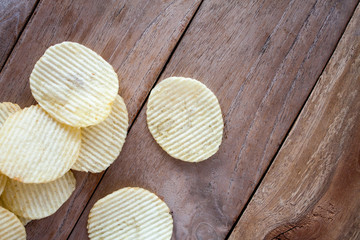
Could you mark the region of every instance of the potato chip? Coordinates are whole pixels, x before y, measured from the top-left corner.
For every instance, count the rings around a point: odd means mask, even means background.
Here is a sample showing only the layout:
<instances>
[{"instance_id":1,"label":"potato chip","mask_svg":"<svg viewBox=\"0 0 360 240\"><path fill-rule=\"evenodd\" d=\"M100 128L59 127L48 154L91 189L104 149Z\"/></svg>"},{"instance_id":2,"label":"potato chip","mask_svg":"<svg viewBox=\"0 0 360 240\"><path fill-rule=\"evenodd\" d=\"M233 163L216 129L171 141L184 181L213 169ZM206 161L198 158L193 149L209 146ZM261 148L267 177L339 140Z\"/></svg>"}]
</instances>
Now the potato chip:
<instances>
[{"instance_id":1,"label":"potato chip","mask_svg":"<svg viewBox=\"0 0 360 240\"><path fill-rule=\"evenodd\" d=\"M25 183L39 183L52 181L60 177L66 173L76 161L79 153L81 141L81 133L80 129L61 124L52 118L38 106L31 106L15 113L8 118L0 130L0 171L9 177Z\"/></svg>"},{"instance_id":2,"label":"potato chip","mask_svg":"<svg viewBox=\"0 0 360 240\"><path fill-rule=\"evenodd\" d=\"M26 240L26 232L24 226L16 216L16 215L12 213L6 209L2 207L0 207L0 240Z\"/></svg>"},{"instance_id":3,"label":"potato chip","mask_svg":"<svg viewBox=\"0 0 360 240\"><path fill-rule=\"evenodd\" d=\"M72 42L65 42L55 45L47 49L44 54L35 65L30 77L30 85L32 93L34 97L43 109L60 122L76 127L84 127L97 124L103 121L110 113L112 104L118 92L119 87L119 83L117 75L112 66L108 63L99 55L90 49L80 44Z\"/></svg>"},{"instance_id":4,"label":"potato chip","mask_svg":"<svg viewBox=\"0 0 360 240\"><path fill-rule=\"evenodd\" d=\"M118 95L116 98L109 116L105 121L97 125L87 127L82 129L82 142L79 157L71 169L82 171L96 173L105 170L118 156L126 139L128 124L128 115L125 104L122 98Z\"/></svg>"},{"instance_id":5,"label":"potato chip","mask_svg":"<svg viewBox=\"0 0 360 240\"><path fill-rule=\"evenodd\" d=\"M4 103L0 103L0 129L4 123L9 116L18 111L22 109L16 104L9 102L2 102Z\"/></svg>"},{"instance_id":6,"label":"potato chip","mask_svg":"<svg viewBox=\"0 0 360 240\"><path fill-rule=\"evenodd\" d=\"M0 173L0 197L5 187L7 181L7 177L4 175Z\"/></svg>"},{"instance_id":7,"label":"potato chip","mask_svg":"<svg viewBox=\"0 0 360 240\"><path fill-rule=\"evenodd\" d=\"M190 162L199 162L208 158L217 152L222 141L223 129L224 124L219 103L216 97L205 85L194 79L179 77L170 77L159 83L151 92L147 106L147 119L148 127L152 135L157 142L168 154L177 159Z\"/></svg>"},{"instance_id":8,"label":"potato chip","mask_svg":"<svg viewBox=\"0 0 360 240\"><path fill-rule=\"evenodd\" d=\"M133 188L127 187L116 191L97 201L90 211L87 227L90 239L115 240L115 239L128 240L141 240L146 239L167 240L171 239L173 227L173 220L167 205L154 194L142 188Z\"/></svg>"},{"instance_id":9,"label":"potato chip","mask_svg":"<svg viewBox=\"0 0 360 240\"><path fill-rule=\"evenodd\" d=\"M28 184L19 182L15 180L9 179L1 198L4 206L15 214L24 218L31 219L38 219L46 217L56 212L70 196L75 189L76 181L71 171L69 171L63 176L51 182L36 184Z\"/></svg>"}]
</instances>

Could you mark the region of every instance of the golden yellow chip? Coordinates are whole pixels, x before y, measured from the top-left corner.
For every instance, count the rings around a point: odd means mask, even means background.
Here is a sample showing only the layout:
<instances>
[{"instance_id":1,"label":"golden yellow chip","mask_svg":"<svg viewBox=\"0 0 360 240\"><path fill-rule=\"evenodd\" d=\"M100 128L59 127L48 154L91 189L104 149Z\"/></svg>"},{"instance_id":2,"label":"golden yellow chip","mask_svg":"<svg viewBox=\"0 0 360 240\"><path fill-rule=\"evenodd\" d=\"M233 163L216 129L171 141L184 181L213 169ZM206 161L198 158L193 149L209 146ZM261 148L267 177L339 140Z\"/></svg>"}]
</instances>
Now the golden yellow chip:
<instances>
[{"instance_id":1,"label":"golden yellow chip","mask_svg":"<svg viewBox=\"0 0 360 240\"><path fill-rule=\"evenodd\" d=\"M0 173L0 197L5 187L7 181L7 177L4 175Z\"/></svg>"},{"instance_id":2,"label":"golden yellow chip","mask_svg":"<svg viewBox=\"0 0 360 240\"><path fill-rule=\"evenodd\" d=\"M118 156L126 139L128 124L128 115L125 104L122 98L118 95L115 100L109 117L103 122L97 125L87 127L82 129L82 142L79 157L73 166L72 169L80 171L91 172L96 173L105 170Z\"/></svg>"},{"instance_id":3,"label":"golden yellow chip","mask_svg":"<svg viewBox=\"0 0 360 240\"><path fill-rule=\"evenodd\" d=\"M24 226L16 216L16 215L6 209L2 207L0 207L0 240L26 240L26 232Z\"/></svg>"},{"instance_id":4,"label":"golden yellow chip","mask_svg":"<svg viewBox=\"0 0 360 240\"><path fill-rule=\"evenodd\" d=\"M52 181L60 177L66 173L76 161L79 153L81 142L81 133L80 129L61 124L52 118L38 106L31 106L15 113L8 118L0 130L0 172L16 180L26 183L39 183Z\"/></svg>"},{"instance_id":5,"label":"golden yellow chip","mask_svg":"<svg viewBox=\"0 0 360 240\"><path fill-rule=\"evenodd\" d=\"M5 207L17 215L24 218L31 219L38 219L46 217L56 212L69 197L75 189L76 181L72 173L69 171L68 173L52 182L37 184L28 184L19 182L15 180L9 179L1 198L2 201Z\"/></svg>"},{"instance_id":6,"label":"golden yellow chip","mask_svg":"<svg viewBox=\"0 0 360 240\"><path fill-rule=\"evenodd\" d=\"M18 111L22 109L16 104L9 102L2 102L4 103L0 103L0 129L4 123L9 116Z\"/></svg>"},{"instance_id":7,"label":"golden yellow chip","mask_svg":"<svg viewBox=\"0 0 360 240\"><path fill-rule=\"evenodd\" d=\"M104 240L108 239L115 240L141 240L146 239L167 240L171 239L173 227L173 220L167 205L154 194L142 188L131 188L130 187L117 190L96 202L90 211L87 229L88 227L89 238L93 240Z\"/></svg>"},{"instance_id":8,"label":"golden yellow chip","mask_svg":"<svg viewBox=\"0 0 360 240\"><path fill-rule=\"evenodd\" d=\"M223 129L224 124L219 103L216 97L205 85L194 79L179 77L170 77L159 83L151 92L147 105L147 119L148 127L152 135L157 142L168 154L177 159L190 162L199 162L208 158L217 152L222 141Z\"/></svg>"},{"instance_id":9,"label":"golden yellow chip","mask_svg":"<svg viewBox=\"0 0 360 240\"><path fill-rule=\"evenodd\" d=\"M30 77L30 85L32 93L34 97L43 109L60 122L76 127L84 127L97 124L103 121L110 113L112 104L118 92L119 84L117 75L112 66L108 63L99 55L90 49L80 44L72 42L64 42L55 45L47 49L44 54L35 65Z\"/></svg>"}]
</instances>

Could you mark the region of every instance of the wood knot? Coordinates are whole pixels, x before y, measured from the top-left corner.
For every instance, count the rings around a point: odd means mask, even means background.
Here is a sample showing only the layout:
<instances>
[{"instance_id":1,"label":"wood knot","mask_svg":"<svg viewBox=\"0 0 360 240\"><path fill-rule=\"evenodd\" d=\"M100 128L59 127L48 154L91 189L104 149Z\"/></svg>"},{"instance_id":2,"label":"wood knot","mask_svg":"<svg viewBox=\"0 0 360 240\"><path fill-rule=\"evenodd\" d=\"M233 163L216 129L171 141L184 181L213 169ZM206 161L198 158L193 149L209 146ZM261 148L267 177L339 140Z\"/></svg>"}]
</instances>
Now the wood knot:
<instances>
[{"instance_id":1,"label":"wood knot","mask_svg":"<svg viewBox=\"0 0 360 240\"><path fill-rule=\"evenodd\" d=\"M197 240L218 240L219 238L214 228L214 227L207 223L203 222L202 222L198 224L195 231L195 235Z\"/></svg>"}]
</instances>

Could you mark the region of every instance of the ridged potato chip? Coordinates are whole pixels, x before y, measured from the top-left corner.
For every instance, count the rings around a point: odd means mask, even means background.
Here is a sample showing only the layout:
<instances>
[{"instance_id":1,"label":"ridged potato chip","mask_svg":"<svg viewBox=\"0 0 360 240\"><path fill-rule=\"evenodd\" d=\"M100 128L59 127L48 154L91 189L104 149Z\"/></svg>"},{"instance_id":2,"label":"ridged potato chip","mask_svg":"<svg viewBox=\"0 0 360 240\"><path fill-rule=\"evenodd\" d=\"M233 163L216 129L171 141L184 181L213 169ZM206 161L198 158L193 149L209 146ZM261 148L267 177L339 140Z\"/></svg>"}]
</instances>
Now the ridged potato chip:
<instances>
[{"instance_id":1,"label":"ridged potato chip","mask_svg":"<svg viewBox=\"0 0 360 240\"><path fill-rule=\"evenodd\" d=\"M75 189L76 181L71 171L69 171L63 176L51 182L38 184L28 184L19 182L15 180L9 179L1 198L2 201L5 207L18 216L28 219L38 219L46 217L56 212L71 195Z\"/></svg>"},{"instance_id":2,"label":"ridged potato chip","mask_svg":"<svg viewBox=\"0 0 360 240\"><path fill-rule=\"evenodd\" d=\"M147 105L147 119L148 127L152 135L157 142L168 154L177 159L190 162L199 162L208 158L217 152L222 141L223 129L224 124L219 103L215 95L202 83L194 79L179 77L170 77L159 83L151 92Z\"/></svg>"},{"instance_id":3,"label":"ridged potato chip","mask_svg":"<svg viewBox=\"0 0 360 240\"><path fill-rule=\"evenodd\" d=\"M16 104L9 102L2 102L4 103L0 103L0 129L4 123L9 116L18 111L22 109Z\"/></svg>"},{"instance_id":4,"label":"ridged potato chip","mask_svg":"<svg viewBox=\"0 0 360 240\"><path fill-rule=\"evenodd\" d=\"M4 175L0 173L0 197L5 187L7 181L7 177Z\"/></svg>"},{"instance_id":5,"label":"ridged potato chip","mask_svg":"<svg viewBox=\"0 0 360 240\"><path fill-rule=\"evenodd\" d=\"M167 240L171 239L173 227L173 220L167 205L154 194L142 188L134 188L126 187L118 190L97 201L90 211L87 229L88 227L89 238L93 240L104 240L108 239L115 240L147 240L151 239L156 240Z\"/></svg>"},{"instance_id":6,"label":"ridged potato chip","mask_svg":"<svg viewBox=\"0 0 360 240\"><path fill-rule=\"evenodd\" d=\"M81 142L81 134L80 129L61 124L52 118L37 105L29 107L15 113L8 118L0 130L0 171L9 177L25 183L39 183L52 181L60 177L66 173L76 161L79 153Z\"/></svg>"},{"instance_id":7,"label":"ridged potato chip","mask_svg":"<svg viewBox=\"0 0 360 240\"><path fill-rule=\"evenodd\" d=\"M0 240L26 240L26 232L24 226L16 216L16 215L6 209L2 207L0 207Z\"/></svg>"},{"instance_id":8,"label":"ridged potato chip","mask_svg":"<svg viewBox=\"0 0 360 240\"><path fill-rule=\"evenodd\" d=\"M80 44L72 42L64 42L55 45L47 49L44 54L35 65L30 77L30 87L34 97L43 109L60 122L76 127L85 127L103 122L110 113L112 104L118 92L119 87L119 83L117 75L112 66L108 63L99 55L90 49Z\"/></svg>"},{"instance_id":9,"label":"ridged potato chip","mask_svg":"<svg viewBox=\"0 0 360 240\"><path fill-rule=\"evenodd\" d=\"M116 98L109 116L105 121L97 125L82 128L82 142L78 160L75 163L72 168L75 170L96 173L105 170L118 156L126 139L128 124L128 115L125 104L122 98L118 95Z\"/></svg>"}]
</instances>

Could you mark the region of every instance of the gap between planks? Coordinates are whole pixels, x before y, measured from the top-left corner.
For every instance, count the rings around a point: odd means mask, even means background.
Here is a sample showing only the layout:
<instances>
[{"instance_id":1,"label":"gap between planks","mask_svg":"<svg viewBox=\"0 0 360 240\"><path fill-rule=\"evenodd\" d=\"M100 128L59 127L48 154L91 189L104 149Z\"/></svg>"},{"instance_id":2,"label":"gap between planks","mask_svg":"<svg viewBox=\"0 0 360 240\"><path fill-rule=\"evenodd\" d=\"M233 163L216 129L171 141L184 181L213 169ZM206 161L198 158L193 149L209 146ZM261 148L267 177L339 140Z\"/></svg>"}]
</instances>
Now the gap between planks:
<instances>
[{"instance_id":1,"label":"gap between planks","mask_svg":"<svg viewBox=\"0 0 360 240\"><path fill-rule=\"evenodd\" d=\"M171 59L177 48L183 37L187 31L192 22L194 18L197 14L204 0L201 0L200 3L194 13L189 22L185 28L179 39L177 41L174 47L166 61L152 86L151 86L150 90L147 95L136 114L135 115L134 119L130 125L128 130L128 134L131 131L132 127L136 121L141 111L144 107L152 90L158 82L163 73ZM90 197L87 202L73 227L68 236L67 239L70 237L77 224L84 212L97 189L103 179L104 176L107 171L107 168L102 175L98 183Z\"/></svg>"},{"instance_id":2,"label":"gap between planks","mask_svg":"<svg viewBox=\"0 0 360 240\"><path fill-rule=\"evenodd\" d=\"M325 69L333 55L349 23L353 16L355 11L359 5L360 3L358 3L353 10L350 17L347 22L345 27L342 32L333 50L321 72L317 77L317 79L315 83L311 89L303 104L299 110L294 120L286 133L279 146L260 179L256 185L255 188L248 199L236 220L225 238L226 240L229 239L240 219L250 203L258 189L273 163L282 147L289 134L293 128L294 125L298 119L303 109L310 97L315 87L318 83L320 77L323 73Z\"/></svg>"}]
</instances>

